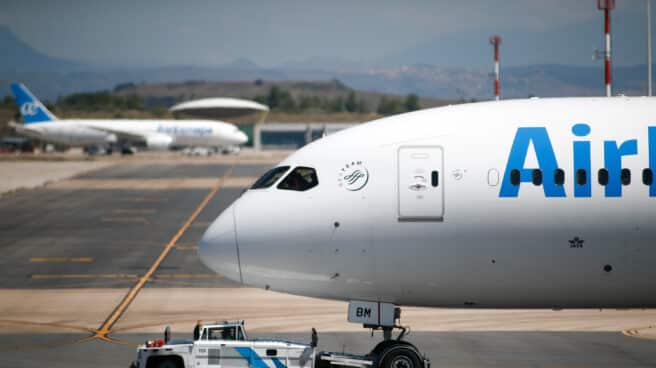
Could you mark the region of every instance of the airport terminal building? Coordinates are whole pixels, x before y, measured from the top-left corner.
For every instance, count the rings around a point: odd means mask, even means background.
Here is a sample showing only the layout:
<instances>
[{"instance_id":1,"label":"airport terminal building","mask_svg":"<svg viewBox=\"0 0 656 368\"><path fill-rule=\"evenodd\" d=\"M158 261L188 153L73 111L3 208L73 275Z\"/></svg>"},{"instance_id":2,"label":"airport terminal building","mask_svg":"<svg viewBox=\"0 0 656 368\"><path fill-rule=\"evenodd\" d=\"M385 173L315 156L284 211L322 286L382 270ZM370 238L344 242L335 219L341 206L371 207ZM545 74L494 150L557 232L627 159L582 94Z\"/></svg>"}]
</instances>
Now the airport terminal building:
<instances>
[{"instance_id":1,"label":"airport terminal building","mask_svg":"<svg viewBox=\"0 0 656 368\"><path fill-rule=\"evenodd\" d=\"M256 150L271 149L297 149L321 137L358 124L357 122L285 122L264 122L270 110L268 106L252 101L233 98L206 98L184 102L173 106L169 109L177 118L195 118L227 121L238 125L240 129L248 135L250 141L245 145L252 147Z\"/></svg>"}]
</instances>

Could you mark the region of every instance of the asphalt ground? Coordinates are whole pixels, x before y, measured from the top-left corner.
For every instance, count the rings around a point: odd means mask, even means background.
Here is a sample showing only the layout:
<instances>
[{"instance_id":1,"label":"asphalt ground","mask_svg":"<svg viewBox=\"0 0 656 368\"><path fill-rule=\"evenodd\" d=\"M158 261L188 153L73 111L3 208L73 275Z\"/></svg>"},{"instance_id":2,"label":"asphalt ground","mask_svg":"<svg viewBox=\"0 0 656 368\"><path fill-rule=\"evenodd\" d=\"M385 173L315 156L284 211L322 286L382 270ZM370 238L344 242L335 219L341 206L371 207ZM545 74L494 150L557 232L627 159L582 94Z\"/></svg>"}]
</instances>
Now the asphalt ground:
<instances>
[{"instance_id":1,"label":"asphalt ground","mask_svg":"<svg viewBox=\"0 0 656 368\"><path fill-rule=\"evenodd\" d=\"M166 190L92 189L66 190L44 188L22 191L3 196L0 200L0 250L3 255L0 259L0 288L128 287L150 267L172 235L176 233L208 193L207 189ZM237 286L233 282L220 278L202 265L197 255L197 245L204 231L218 214L238 197L244 188L224 188L207 203L194 222L187 228L148 283L155 287L178 286ZM120 165L82 175L75 179L166 178L172 179L191 176L221 179L232 166L223 164L209 165L179 165L152 164L148 165ZM232 170L231 177L256 177L268 169L270 165L244 165Z\"/></svg>"},{"instance_id":2,"label":"asphalt ground","mask_svg":"<svg viewBox=\"0 0 656 368\"><path fill-rule=\"evenodd\" d=\"M135 325L144 320L137 311L158 316L157 321L166 320L169 309L140 304L143 289L169 291L189 288L192 292L216 295L240 287L205 268L197 257L197 243L209 223L240 194L244 186L225 184L229 178L251 178L259 176L270 167L270 163L231 164L227 163L141 163L137 161L117 165L75 177L75 189L55 185L9 193L0 199L0 298L10 296L21 300L0 302L0 363L0 367L127 367L135 355L135 344L161 336L150 333L129 332L120 328L124 319ZM656 341L626 336L618 332L516 331L418 331L409 336L433 362L433 367L656 367ZM366 353L378 340L363 330L359 332L320 332L320 348L327 350ZM203 187L180 187L173 189L130 189L129 185L98 189L93 187L100 181L143 180L175 180L180 179L216 179L216 183ZM278 337L302 341L309 340L310 321L306 333L261 332L254 336ZM221 315L221 311L209 303L206 308L214 315ZM173 300L182 310L188 300ZM83 312L94 317L87 321L81 321ZM290 321L300 319L288 308L289 312ZM48 307L59 310L53 315L47 314ZM176 331L184 338L190 335L184 331ZM262 308L277 308L262 303Z\"/></svg>"},{"instance_id":3,"label":"asphalt ground","mask_svg":"<svg viewBox=\"0 0 656 368\"><path fill-rule=\"evenodd\" d=\"M219 177L225 173L232 165L225 163L196 163L192 165L185 163L174 163L170 164L160 163L141 163L137 162L123 165L119 165L103 170L97 170L77 176L81 179L141 179L194 178ZM234 177L258 177L272 165L251 164L247 165L236 165L231 175Z\"/></svg>"}]
</instances>

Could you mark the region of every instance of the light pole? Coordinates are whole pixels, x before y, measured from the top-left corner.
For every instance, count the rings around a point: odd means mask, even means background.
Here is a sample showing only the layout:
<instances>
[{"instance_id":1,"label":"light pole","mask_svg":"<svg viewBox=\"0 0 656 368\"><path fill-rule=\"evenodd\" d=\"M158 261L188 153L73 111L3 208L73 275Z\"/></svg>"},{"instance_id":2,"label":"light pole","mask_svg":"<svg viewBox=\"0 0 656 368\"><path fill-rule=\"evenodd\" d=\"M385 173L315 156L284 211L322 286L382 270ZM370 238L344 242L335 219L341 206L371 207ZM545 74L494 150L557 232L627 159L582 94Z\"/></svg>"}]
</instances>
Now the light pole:
<instances>
[{"instance_id":1,"label":"light pole","mask_svg":"<svg viewBox=\"0 0 656 368\"><path fill-rule=\"evenodd\" d=\"M609 98L612 94L611 85L611 46L610 23L610 13L615 7L615 0L598 0L598 10L604 10L605 28L605 39L606 43L605 56L605 76L606 94Z\"/></svg>"},{"instance_id":2,"label":"light pole","mask_svg":"<svg viewBox=\"0 0 656 368\"><path fill-rule=\"evenodd\" d=\"M497 35L490 37L489 42L493 45L494 49L494 71L495 75L494 86L494 90L495 100L499 101L500 97L500 85L499 78L500 80L499 61L499 47L502 42L501 36Z\"/></svg>"},{"instance_id":3,"label":"light pole","mask_svg":"<svg viewBox=\"0 0 656 368\"><path fill-rule=\"evenodd\" d=\"M647 34L647 76L648 96L652 96L652 60L651 62L652 55L651 46L652 48L651 41L651 19L650 0L646 0Z\"/></svg>"}]
</instances>

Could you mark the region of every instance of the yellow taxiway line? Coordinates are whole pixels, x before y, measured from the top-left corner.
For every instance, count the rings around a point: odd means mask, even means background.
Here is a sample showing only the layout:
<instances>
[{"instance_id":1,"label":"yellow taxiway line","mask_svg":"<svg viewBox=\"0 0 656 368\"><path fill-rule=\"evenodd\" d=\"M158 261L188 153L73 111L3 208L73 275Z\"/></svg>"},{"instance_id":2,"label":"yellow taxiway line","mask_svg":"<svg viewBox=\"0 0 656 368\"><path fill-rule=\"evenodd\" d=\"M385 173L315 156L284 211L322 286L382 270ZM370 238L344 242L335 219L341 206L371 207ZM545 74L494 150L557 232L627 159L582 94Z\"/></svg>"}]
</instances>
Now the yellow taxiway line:
<instances>
[{"instance_id":1,"label":"yellow taxiway line","mask_svg":"<svg viewBox=\"0 0 656 368\"><path fill-rule=\"evenodd\" d=\"M51 279L137 279L139 275L133 274L32 274L30 278L33 279L40 279L44 280Z\"/></svg>"},{"instance_id":2,"label":"yellow taxiway line","mask_svg":"<svg viewBox=\"0 0 656 368\"><path fill-rule=\"evenodd\" d=\"M168 198L148 197L126 197L121 199L123 201L132 202L149 203L160 202L164 202L168 201Z\"/></svg>"},{"instance_id":3,"label":"yellow taxiway line","mask_svg":"<svg viewBox=\"0 0 656 368\"><path fill-rule=\"evenodd\" d=\"M621 332L626 336L639 338L646 339L656 340L656 325L649 325L649 326L627 329ZM648 330L652 330L650 335L643 334Z\"/></svg>"},{"instance_id":4,"label":"yellow taxiway line","mask_svg":"<svg viewBox=\"0 0 656 368\"><path fill-rule=\"evenodd\" d=\"M236 165L236 161L217 182L212 189L206 196L182 226L170 240L161 253L148 270L128 292L121 302L113 311L96 331L93 337L99 339L108 341L108 335L112 328L120 318L145 284L151 277L188 228L190 227L210 201L219 191L226 179L232 172Z\"/></svg>"},{"instance_id":5,"label":"yellow taxiway line","mask_svg":"<svg viewBox=\"0 0 656 368\"><path fill-rule=\"evenodd\" d=\"M156 213L156 209L114 209L111 213L118 214L152 214Z\"/></svg>"},{"instance_id":6,"label":"yellow taxiway line","mask_svg":"<svg viewBox=\"0 0 656 368\"><path fill-rule=\"evenodd\" d=\"M197 250L200 248L196 245L190 244L184 244L180 245L176 245L175 248L177 250L188 250L192 251Z\"/></svg>"},{"instance_id":7,"label":"yellow taxiway line","mask_svg":"<svg viewBox=\"0 0 656 368\"><path fill-rule=\"evenodd\" d=\"M133 222L138 223L149 224L150 222L144 217L102 217L101 220L103 222L115 222L122 223Z\"/></svg>"},{"instance_id":8,"label":"yellow taxiway line","mask_svg":"<svg viewBox=\"0 0 656 368\"><path fill-rule=\"evenodd\" d=\"M34 263L89 263L94 261L94 258L90 257L31 257L29 262Z\"/></svg>"},{"instance_id":9,"label":"yellow taxiway line","mask_svg":"<svg viewBox=\"0 0 656 368\"><path fill-rule=\"evenodd\" d=\"M38 280L63 279L136 279L140 277L135 274L32 274L29 278ZM159 274L151 277L148 281L156 281L159 279L219 279L223 276L216 274Z\"/></svg>"}]
</instances>

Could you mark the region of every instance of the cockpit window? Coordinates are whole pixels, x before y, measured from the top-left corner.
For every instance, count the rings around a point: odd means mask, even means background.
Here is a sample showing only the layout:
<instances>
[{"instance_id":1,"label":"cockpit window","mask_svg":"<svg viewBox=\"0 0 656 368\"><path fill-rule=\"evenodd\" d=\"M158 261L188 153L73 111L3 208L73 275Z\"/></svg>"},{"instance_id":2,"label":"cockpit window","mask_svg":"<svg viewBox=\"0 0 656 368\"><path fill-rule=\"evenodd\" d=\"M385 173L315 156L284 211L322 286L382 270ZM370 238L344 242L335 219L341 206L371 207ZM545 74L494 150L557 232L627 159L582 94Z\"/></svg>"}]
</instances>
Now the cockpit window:
<instances>
[{"instance_id":1,"label":"cockpit window","mask_svg":"<svg viewBox=\"0 0 656 368\"><path fill-rule=\"evenodd\" d=\"M251 189L261 189L270 187L272 185L289 170L290 166L280 166L282 167L277 167L268 171L261 177L252 185Z\"/></svg>"},{"instance_id":2,"label":"cockpit window","mask_svg":"<svg viewBox=\"0 0 656 368\"><path fill-rule=\"evenodd\" d=\"M277 187L278 189L300 191L305 191L310 189L318 185L318 180L316 172L313 168L305 167L295 167L280 183Z\"/></svg>"}]
</instances>

